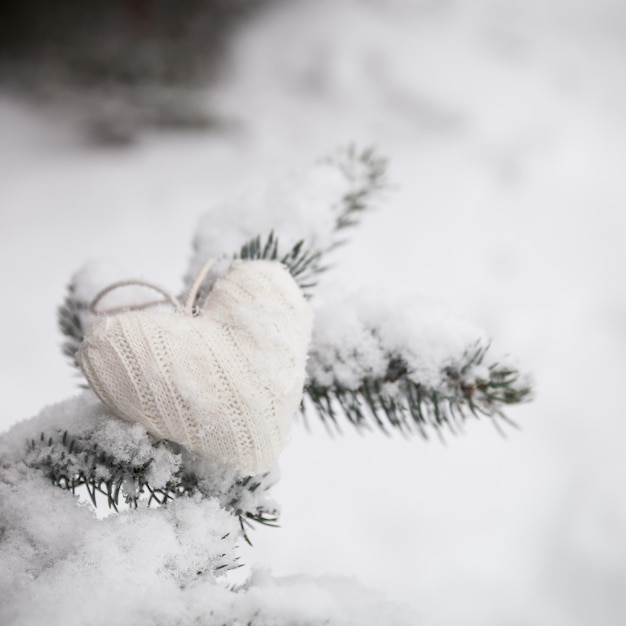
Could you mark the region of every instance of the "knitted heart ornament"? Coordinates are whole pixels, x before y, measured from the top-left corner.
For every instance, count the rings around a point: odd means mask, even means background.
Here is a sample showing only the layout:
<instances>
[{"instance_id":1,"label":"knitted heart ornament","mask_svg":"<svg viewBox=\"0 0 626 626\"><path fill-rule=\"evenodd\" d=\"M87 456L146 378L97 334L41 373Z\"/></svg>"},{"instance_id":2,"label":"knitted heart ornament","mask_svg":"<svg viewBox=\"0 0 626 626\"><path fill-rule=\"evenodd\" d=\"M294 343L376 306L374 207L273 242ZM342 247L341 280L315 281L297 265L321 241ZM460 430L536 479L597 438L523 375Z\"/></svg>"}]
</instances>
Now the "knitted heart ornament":
<instances>
[{"instance_id":1,"label":"knitted heart ornament","mask_svg":"<svg viewBox=\"0 0 626 626\"><path fill-rule=\"evenodd\" d=\"M275 462L286 442L293 415L301 400L312 322L310 310L299 288L287 270L277 261L234 261L224 276L218 279L200 307L194 307L194 301L208 267L202 272L192 289L185 308L173 297L159 288L174 304L176 310L129 310L107 315L95 325L80 347L78 361L90 385L105 404L119 417L141 423L156 436L174 441L203 456L220 461L245 476L267 471ZM118 287L121 283L102 291L92 305L106 292Z\"/></svg>"}]
</instances>

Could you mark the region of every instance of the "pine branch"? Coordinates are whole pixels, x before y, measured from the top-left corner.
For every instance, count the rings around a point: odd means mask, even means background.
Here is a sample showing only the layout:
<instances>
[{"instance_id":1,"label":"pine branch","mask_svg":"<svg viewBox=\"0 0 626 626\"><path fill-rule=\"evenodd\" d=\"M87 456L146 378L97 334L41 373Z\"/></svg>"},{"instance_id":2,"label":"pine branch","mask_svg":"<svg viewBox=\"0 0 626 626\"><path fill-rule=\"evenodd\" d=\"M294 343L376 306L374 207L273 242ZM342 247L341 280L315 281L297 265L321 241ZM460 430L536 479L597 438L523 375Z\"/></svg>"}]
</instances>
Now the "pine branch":
<instances>
[{"instance_id":1,"label":"pine branch","mask_svg":"<svg viewBox=\"0 0 626 626\"><path fill-rule=\"evenodd\" d=\"M305 393L318 415L326 422L338 427L337 417L342 414L350 424L358 429L376 427L388 434L390 427L406 434L418 433L427 439L429 431L440 431L445 426L454 434L470 416L497 419L512 424L504 412L504 407L528 401L531 397L531 384L515 368L495 362L484 368L489 346L477 345L465 352L460 361L441 367L441 383L436 386L419 382L401 355L389 355L386 374L381 377L365 377L356 388L349 388L336 381L330 386L310 380L305 389ZM475 376L476 368L483 370L485 375ZM306 412L306 402L302 408Z\"/></svg>"},{"instance_id":2,"label":"pine branch","mask_svg":"<svg viewBox=\"0 0 626 626\"><path fill-rule=\"evenodd\" d=\"M326 161L338 167L348 182L349 190L343 197L338 208L335 226L336 232L356 226L360 223L362 213L371 207L376 195L388 187L387 172L388 162L386 158L378 155L373 147L368 147L359 151L353 143ZM339 245L344 241L336 240L332 247Z\"/></svg>"},{"instance_id":3,"label":"pine branch","mask_svg":"<svg viewBox=\"0 0 626 626\"><path fill-rule=\"evenodd\" d=\"M88 311L88 307L87 303L81 302L76 298L74 285L70 284L67 289L66 297L61 305L57 308L57 320L59 328L64 337L61 348L64 355L68 357L74 366L79 367L76 359L76 355L85 335L83 316Z\"/></svg>"},{"instance_id":4,"label":"pine branch","mask_svg":"<svg viewBox=\"0 0 626 626\"><path fill-rule=\"evenodd\" d=\"M194 252L186 278L189 287L207 259L229 257L235 249L235 258L280 260L288 267L298 282L309 296L319 274L327 269L326 255L345 241L345 231L359 224L365 212L373 208L379 195L388 185L387 174L387 161L372 148L359 149L351 145L320 161L306 171L295 173L293 178L275 181L267 189L257 190L252 198L245 194L235 202L217 207L202 217L194 241ZM302 201L311 197L310 206Z\"/></svg>"},{"instance_id":5,"label":"pine branch","mask_svg":"<svg viewBox=\"0 0 626 626\"><path fill-rule=\"evenodd\" d=\"M66 430L49 436L42 432L38 439L31 439L28 443L24 461L28 466L42 471L52 484L75 494L80 488L84 487L94 507L98 507L101 500L98 494L104 497L109 508L117 512L122 502L136 509L141 500L146 500L148 505L164 505L176 498L191 496L199 492L204 497L216 498L240 519L241 523L248 525L253 522L275 527L278 518L276 509L265 504L251 494L267 492L271 485L267 474L237 480L226 489L209 476L197 474L192 467L185 467L183 463L163 484L154 485L151 475L151 470L155 460L154 455L146 460L144 454L121 459L103 449L89 436L72 436ZM168 444L163 441L152 443L155 454ZM244 531L244 540L251 542Z\"/></svg>"},{"instance_id":6,"label":"pine branch","mask_svg":"<svg viewBox=\"0 0 626 626\"><path fill-rule=\"evenodd\" d=\"M339 236L342 231L357 226L364 212L372 207L377 194L388 186L386 175L387 167L387 160L379 155L370 147L359 151L353 144L322 162L337 168L345 178L347 189L335 207L330 207L335 216L333 230L324 246L320 247L305 239L300 239L285 252L281 250L278 237L273 230L264 238L259 235L245 242L234 258L252 259L279 260L287 267L305 293L309 295L317 283L317 276L329 268L323 262L327 254L337 247L345 243Z\"/></svg>"},{"instance_id":7,"label":"pine branch","mask_svg":"<svg viewBox=\"0 0 626 626\"><path fill-rule=\"evenodd\" d=\"M314 252L307 250L304 239L298 242L283 255L279 257L279 241L272 230L264 241L260 235L245 243L235 258L254 260L278 260L284 264L305 294L310 295L310 290L316 286L316 276L325 270L321 265L322 254L320 251Z\"/></svg>"}]
</instances>

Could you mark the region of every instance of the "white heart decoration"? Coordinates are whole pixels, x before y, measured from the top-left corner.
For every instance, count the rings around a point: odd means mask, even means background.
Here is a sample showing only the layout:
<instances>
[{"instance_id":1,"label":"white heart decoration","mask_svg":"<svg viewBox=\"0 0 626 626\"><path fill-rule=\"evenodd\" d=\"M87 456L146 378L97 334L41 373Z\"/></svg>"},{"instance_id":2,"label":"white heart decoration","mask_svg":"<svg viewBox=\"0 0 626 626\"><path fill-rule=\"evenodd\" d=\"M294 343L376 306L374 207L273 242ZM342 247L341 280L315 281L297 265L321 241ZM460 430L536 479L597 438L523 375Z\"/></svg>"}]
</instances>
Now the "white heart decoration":
<instances>
[{"instance_id":1,"label":"white heart decoration","mask_svg":"<svg viewBox=\"0 0 626 626\"><path fill-rule=\"evenodd\" d=\"M78 361L90 385L102 400L120 417L141 423L158 437L174 441L203 456L219 460L243 475L257 474L271 468L286 443L293 415L300 403L305 376L305 368L312 323L311 313L299 287L283 265L269 261L234 261L224 276L218 278L197 315L181 309L177 311L133 310L106 316L95 325L80 347Z\"/></svg>"}]
</instances>

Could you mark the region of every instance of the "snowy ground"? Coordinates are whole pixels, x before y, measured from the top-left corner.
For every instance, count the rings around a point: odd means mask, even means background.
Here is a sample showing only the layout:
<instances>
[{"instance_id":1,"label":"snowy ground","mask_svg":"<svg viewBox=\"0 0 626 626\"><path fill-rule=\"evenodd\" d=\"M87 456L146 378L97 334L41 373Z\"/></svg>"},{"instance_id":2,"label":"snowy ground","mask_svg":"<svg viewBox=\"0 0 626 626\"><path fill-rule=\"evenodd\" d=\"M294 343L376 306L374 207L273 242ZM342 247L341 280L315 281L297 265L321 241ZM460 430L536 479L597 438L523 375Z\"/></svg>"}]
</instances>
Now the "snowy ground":
<instances>
[{"instance_id":1,"label":"snowy ground","mask_svg":"<svg viewBox=\"0 0 626 626\"><path fill-rule=\"evenodd\" d=\"M244 559L268 566L278 574L302 572L350 575L416 607L429 622L446 626L618 626L626 622L626 469L621 381L625 373L626 295L623 284L625 235L626 85L623 80L626 45L626 12L622 2L460 2L428 0L319 0L280 4L238 32L222 83L206 97L226 123L217 134L153 134L122 150L96 148L81 140L80 129L60 115L0 95L0 275L5 288L0 345L2 429L75 392L76 378L58 350L55 311L69 276L89 257L106 256L173 289L179 288L197 215L247 182L301 165L346 142L373 143L390 156L395 187L381 212L370 216L352 242L337 254L336 283L375 290L391 300L417 291L447 301L495 337L499 346L516 355L537 380L537 401L510 413L523 428L503 439L486 423L469 424L466 436L441 444L351 434L331 440L315 423L311 435L299 428L282 461L283 478L275 494L283 509L281 530L260 529Z\"/></svg>"}]
</instances>

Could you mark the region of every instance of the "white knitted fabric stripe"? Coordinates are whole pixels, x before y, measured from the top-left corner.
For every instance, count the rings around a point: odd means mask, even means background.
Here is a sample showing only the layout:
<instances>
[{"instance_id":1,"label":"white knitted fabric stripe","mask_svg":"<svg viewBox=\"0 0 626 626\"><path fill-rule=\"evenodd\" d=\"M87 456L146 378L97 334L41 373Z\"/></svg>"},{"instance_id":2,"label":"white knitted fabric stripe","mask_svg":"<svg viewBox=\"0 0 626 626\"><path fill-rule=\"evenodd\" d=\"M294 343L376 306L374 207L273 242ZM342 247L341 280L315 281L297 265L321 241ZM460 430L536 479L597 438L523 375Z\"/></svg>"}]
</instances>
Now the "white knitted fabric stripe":
<instances>
[{"instance_id":1,"label":"white knitted fabric stripe","mask_svg":"<svg viewBox=\"0 0 626 626\"><path fill-rule=\"evenodd\" d=\"M189 313L158 311L129 311L106 317L95 326L79 349L78 360L90 384L102 400L120 417L141 423L156 436L174 441L204 456L221 461L245 475L256 474L270 469L287 441L293 414L299 404L304 383L306 359L312 323L310 310L299 288L289 273L280 263L265 261L235 261L225 275L218 279L202 305L199 316L192 317Z\"/></svg>"}]
</instances>

